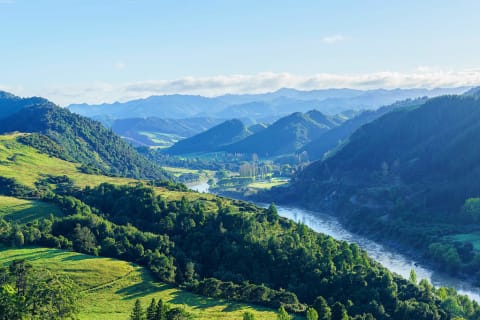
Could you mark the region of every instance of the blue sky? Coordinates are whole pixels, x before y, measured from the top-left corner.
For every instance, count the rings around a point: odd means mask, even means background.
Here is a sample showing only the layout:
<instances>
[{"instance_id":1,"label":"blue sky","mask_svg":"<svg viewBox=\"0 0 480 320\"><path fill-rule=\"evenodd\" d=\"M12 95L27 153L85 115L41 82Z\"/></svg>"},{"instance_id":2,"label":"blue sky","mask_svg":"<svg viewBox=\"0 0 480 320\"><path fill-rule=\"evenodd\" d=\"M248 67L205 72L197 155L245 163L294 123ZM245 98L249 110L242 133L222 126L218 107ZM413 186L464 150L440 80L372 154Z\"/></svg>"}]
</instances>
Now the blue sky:
<instances>
[{"instance_id":1,"label":"blue sky","mask_svg":"<svg viewBox=\"0 0 480 320\"><path fill-rule=\"evenodd\" d=\"M479 1L281 1L226 0L222 1L78 0L0 0L0 88L22 95L43 95L62 105L75 102L95 102L123 100L157 94L174 93L215 94L270 91L285 86L307 89L334 87L430 87L480 84Z\"/></svg>"}]
</instances>

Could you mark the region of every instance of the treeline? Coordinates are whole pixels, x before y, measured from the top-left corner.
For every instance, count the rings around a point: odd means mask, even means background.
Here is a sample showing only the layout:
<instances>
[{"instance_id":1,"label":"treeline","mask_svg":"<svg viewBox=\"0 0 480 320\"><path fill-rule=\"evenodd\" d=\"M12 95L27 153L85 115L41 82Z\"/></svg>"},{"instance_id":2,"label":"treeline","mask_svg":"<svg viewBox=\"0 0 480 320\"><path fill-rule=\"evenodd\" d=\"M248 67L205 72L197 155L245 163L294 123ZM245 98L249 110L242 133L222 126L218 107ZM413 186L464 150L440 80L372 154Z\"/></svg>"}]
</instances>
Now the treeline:
<instances>
[{"instance_id":1,"label":"treeline","mask_svg":"<svg viewBox=\"0 0 480 320\"><path fill-rule=\"evenodd\" d=\"M378 319L449 319L455 314L471 320L480 318L479 305L450 291L442 295L425 281L419 284L396 277L372 260L356 245L338 241L328 236L316 233L304 225L280 217L273 205L264 210L248 203L218 198L211 201L200 198L190 201L186 197L176 200L168 200L156 194L153 188L140 184L125 186L103 184L95 188L86 188L71 195L52 194L44 199L58 205L66 215L62 217L52 217L24 225L13 225L3 221L0 230L0 238L3 243L19 245L34 244L117 258L144 265L159 279L208 296L225 298L278 308L283 305L287 310L304 313L307 305L314 305L319 298L331 309L352 317L366 317L370 315Z\"/></svg>"},{"instance_id":2,"label":"treeline","mask_svg":"<svg viewBox=\"0 0 480 320\"><path fill-rule=\"evenodd\" d=\"M148 307L144 308L138 298L135 302L130 315L130 320L185 320L194 318L187 311L180 307L172 307L161 299L157 301L153 297Z\"/></svg>"}]
</instances>

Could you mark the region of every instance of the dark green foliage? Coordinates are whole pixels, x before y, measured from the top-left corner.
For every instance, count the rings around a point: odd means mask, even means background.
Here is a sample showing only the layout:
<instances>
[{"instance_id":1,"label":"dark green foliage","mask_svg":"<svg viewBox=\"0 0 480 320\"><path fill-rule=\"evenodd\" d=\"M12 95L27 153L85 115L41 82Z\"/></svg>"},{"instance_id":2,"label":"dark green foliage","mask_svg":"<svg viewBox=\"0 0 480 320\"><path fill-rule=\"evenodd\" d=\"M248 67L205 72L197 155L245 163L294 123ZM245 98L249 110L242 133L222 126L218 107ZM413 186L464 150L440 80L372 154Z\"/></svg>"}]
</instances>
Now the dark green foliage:
<instances>
[{"instance_id":1,"label":"dark green foliage","mask_svg":"<svg viewBox=\"0 0 480 320\"><path fill-rule=\"evenodd\" d=\"M480 282L480 252L466 241L454 241L456 234L475 234L480 231L477 203L480 187L480 155L477 144L480 139L480 99L473 96L445 96L429 100L419 107L399 108L358 129L341 148L322 161L315 162L295 177L290 188L276 189L272 191L274 199L305 204L318 210L323 209L334 211L355 231L369 234L373 232L383 239L387 238L415 248L430 258L438 267L455 275L467 275L476 282Z\"/></svg>"},{"instance_id":2,"label":"dark green foliage","mask_svg":"<svg viewBox=\"0 0 480 320\"><path fill-rule=\"evenodd\" d=\"M210 152L219 151L222 146L231 144L247 137L250 133L243 123L239 120L233 119L224 122L206 131L192 137L180 141L165 151L166 153L174 155L177 154L184 154L204 152Z\"/></svg>"},{"instance_id":3,"label":"dark green foliage","mask_svg":"<svg viewBox=\"0 0 480 320\"><path fill-rule=\"evenodd\" d=\"M0 194L2 195L19 197L20 198L31 198L39 196L38 191L29 187L19 184L15 179L2 177L0 175Z\"/></svg>"},{"instance_id":4,"label":"dark green foliage","mask_svg":"<svg viewBox=\"0 0 480 320\"><path fill-rule=\"evenodd\" d=\"M246 311L243 315L243 320L255 320L255 317L253 313L247 311L247 313Z\"/></svg>"},{"instance_id":5,"label":"dark green foliage","mask_svg":"<svg viewBox=\"0 0 480 320\"><path fill-rule=\"evenodd\" d=\"M43 153L47 154L53 157L73 162L74 158L70 157L63 148L54 141L47 136L42 134L34 133L26 135L22 135L17 138L17 141L21 143L32 147Z\"/></svg>"},{"instance_id":6,"label":"dark green foliage","mask_svg":"<svg viewBox=\"0 0 480 320\"><path fill-rule=\"evenodd\" d=\"M35 104L22 108L17 112L0 120L0 133L6 133L16 131L37 134L32 137L24 137L19 140L42 151L51 150L46 153L56 156L61 153L61 158L75 161L100 170L105 174L120 175L137 178L162 179L168 176L158 167L141 156L128 144L110 130L103 127L100 123L72 113L66 109L61 108L46 100L41 99Z\"/></svg>"},{"instance_id":7,"label":"dark green foliage","mask_svg":"<svg viewBox=\"0 0 480 320\"><path fill-rule=\"evenodd\" d=\"M130 320L184 320L191 319L191 315L182 308L177 308L179 307L172 308L167 304L163 303L163 302L160 298L157 305L154 298L151 303L145 311L141 305L140 300L137 299L132 309Z\"/></svg>"},{"instance_id":8,"label":"dark green foliage","mask_svg":"<svg viewBox=\"0 0 480 320\"><path fill-rule=\"evenodd\" d=\"M321 159L327 152L332 150L339 145L339 143L345 142L352 133L362 126L376 119L397 108L408 106L420 105L426 102L427 98L420 98L418 99L401 101L385 107L380 108L374 111L370 110L365 111L350 119L349 119L340 125L322 134L317 138L304 146L301 150L307 152L311 161Z\"/></svg>"},{"instance_id":9,"label":"dark green foliage","mask_svg":"<svg viewBox=\"0 0 480 320\"><path fill-rule=\"evenodd\" d=\"M74 282L64 275L53 274L47 270L35 270L24 260L15 260L10 264L9 268L0 268L0 320L38 319L65 319L74 317L78 310L78 306L77 302L79 298L78 288Z\"/></svg>"},{"instance_id":10,"label":"dark green foliage","mask_svg":"<svg viewBox=\"0 0 480 320\"><path fill-rule=\"evenodd\" d=\"M145 320L145 313L142 307L141 303L139 299L136 299L135 303L130 316L130 320Z\"/></svg>"}]
</instances>

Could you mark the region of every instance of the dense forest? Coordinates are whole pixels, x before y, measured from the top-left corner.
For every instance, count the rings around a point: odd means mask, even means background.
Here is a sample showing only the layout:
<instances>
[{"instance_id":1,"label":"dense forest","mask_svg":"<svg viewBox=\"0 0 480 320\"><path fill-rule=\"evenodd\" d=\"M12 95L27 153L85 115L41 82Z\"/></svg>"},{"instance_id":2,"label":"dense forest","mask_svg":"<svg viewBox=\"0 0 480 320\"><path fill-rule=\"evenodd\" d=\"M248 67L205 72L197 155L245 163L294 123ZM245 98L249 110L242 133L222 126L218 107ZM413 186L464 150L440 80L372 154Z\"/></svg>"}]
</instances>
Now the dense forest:
<instances>
[{"instance_id":1,"label":"dense forest","mask_svg":"<svg viewBox=\"0 0 480 320\"><path fill-rule=\"evenodd\" d=\"M44 189L39 195L43 200L56 204L65 215L41 219L22 226L1 221L0 236L2 243L15 246L34 245L62 248L95 255L119 258L146 266L159 280L174 284L203 295L241 301L303 313L312 305L322 315L327 308L332 314L346 315L360 319L372 316L377 319L450 319L454 314L468 319L477 319L480 315L480 306L450 290L433 288L427 281L405 280L391 273L372 260L356 245L338 241L328 236L316 233L304 225L279 217L273 204L265 210L248 203L216 197L209 200L198 197L189 201L186 197L175 200L169 200L156 193L154 188L140 183L136 185L122 186L102 184L94 188L89 187L69 193L68 188L62 195ZM177 188L171 184L169 189Z\"/></svg>"},{"instance_id":2,"label":"dense forest","mask_svg":"<svg viewBox=\"0 0 480 320\"><path fill-rule=\"evenodd\" d=\"M431 99L420 107L400 108L358 129L341 148L322 161L314 163L296 176L291 188L275 190L272 194L276 199L293 202L335 212L354 230L372 235L418 249L442 269L456 275L471 278L476 282L480 282L480 253L476 247L478 231L480 176L480 155L476 144L480 137L480 100L473 96L448 96Z\"/></svg>"}]
</instances>

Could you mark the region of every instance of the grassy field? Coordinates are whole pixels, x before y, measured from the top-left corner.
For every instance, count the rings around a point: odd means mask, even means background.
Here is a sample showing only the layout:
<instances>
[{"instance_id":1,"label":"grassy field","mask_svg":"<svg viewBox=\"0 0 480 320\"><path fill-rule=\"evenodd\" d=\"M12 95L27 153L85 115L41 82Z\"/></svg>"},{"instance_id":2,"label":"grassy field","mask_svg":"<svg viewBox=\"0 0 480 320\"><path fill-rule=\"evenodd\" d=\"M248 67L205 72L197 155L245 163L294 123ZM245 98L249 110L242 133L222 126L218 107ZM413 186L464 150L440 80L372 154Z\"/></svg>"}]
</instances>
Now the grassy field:
<instances>
[{"instance_id":1,"label":"grassy field","mask_svg":"<svg viewBox=\"0 0 480 320\"><path fill-rule=\"evenodd\" d=\"M288 179L273 178L269 181L257 181L249 184L248 187L251 188L261 190L267 190L272 188L273 187L283 185L288 183Z\"/></svg>"},{"instance_id":2,"label":"grassy field","mask_svg":"<svg viewBox=\"0 0 480 320\"><path fill-rule=\"evenodd\" d=\"M35 181L39 180L44 174L48 174L56 176L66 175L73 179L76 185L82 187L89 185L92 186L97 185L103 182L108 182L116 184L124 184L134 181L130 179L93 175L81 173L78 169L80 165L49 156L41 153L32 147L26 146L16 141L16 137L20 134L12 134L10 135L0 135L0 176L8 178L14 178L21 184L29 186L33 186Z\"/></svg>"},{"instance_id":3,"label":"grassy field","mask_svg":"<svg viewBox=\"0 0 480 320\"><path fill-rule=\"evenodd\" d=\"M154 282L148 273L142 268L129 263L113 259L95 257L61 250L41 248L7 249L3 248L0 252L0 264L4 265L15 259L26 259L35 267L45 268L55 272L67 274L79 285L83 294L79 319L96 319L100 320L119 319L127 319L135 299L139 298L144 306L153 298L159 298L175 306L182 306L197 319L241 319L245 310L254 313L257 319L276 319L275 313L269 309L258 307L252 307L239 303L235 303L204 297L180 290L165 284Z\"/></svg>"},{"instance_id":4,"label":"grassy field","mask_svg":"<svg viewBox=\"0 0 480 320\"><path fill-rule=\"evenodd\" d=\"M37 201L25 200L12 197L0 196L0 217L8 221L15 221L19 223L26 223L33 220L48 217L50 214L59 215L61 214L60 210L54 205L48 203Z\"/></svg>"}]
</instances>

